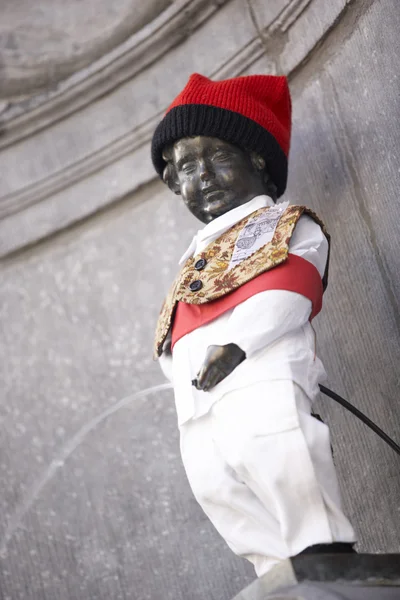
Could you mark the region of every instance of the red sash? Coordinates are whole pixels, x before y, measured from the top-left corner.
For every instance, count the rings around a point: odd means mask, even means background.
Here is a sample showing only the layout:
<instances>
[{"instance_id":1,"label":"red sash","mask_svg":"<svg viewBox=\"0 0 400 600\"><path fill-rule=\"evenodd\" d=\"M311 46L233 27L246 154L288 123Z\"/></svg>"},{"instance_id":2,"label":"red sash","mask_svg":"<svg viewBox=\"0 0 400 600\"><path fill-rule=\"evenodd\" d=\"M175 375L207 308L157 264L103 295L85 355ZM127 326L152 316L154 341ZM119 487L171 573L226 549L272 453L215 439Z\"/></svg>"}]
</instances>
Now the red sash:
<instances>
[{"instance_id":1,"label":"red sash","mask_svg":"<svg viewBox=\"0 0 400 600\"><path fill-rule=\"evenodd\" d=\"M221 298L207 303L198 305L179 302L174 317L172 328L172 348L178 340L185 335L206 324L258 293L269 290L284 290L298 293L310 299L312 303L312 311L310 317L310 321L319 313L322 307L323 286L321 277L315 266L305 259L293 254L289 254L285 262L262 274Z\"/></svg>"}]
</instances>

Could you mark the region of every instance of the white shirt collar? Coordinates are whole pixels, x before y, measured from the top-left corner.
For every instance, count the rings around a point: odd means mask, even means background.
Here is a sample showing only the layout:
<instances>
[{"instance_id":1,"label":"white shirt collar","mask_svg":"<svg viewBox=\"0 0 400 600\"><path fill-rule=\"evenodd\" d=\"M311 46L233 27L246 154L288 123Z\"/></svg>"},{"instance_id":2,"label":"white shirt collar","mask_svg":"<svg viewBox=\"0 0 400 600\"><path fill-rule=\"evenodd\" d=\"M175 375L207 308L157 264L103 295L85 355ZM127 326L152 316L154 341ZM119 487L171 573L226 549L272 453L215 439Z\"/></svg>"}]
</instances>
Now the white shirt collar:
<instances>
[{"instance_id":1,"label":"white shirt collar","mask_svg":"<svg viewBox=\"0 0 400 600\"><path fill-rule=\"evenodd\" d=\"M203 229L199 230L193 238L188 248L179 261L180 266L191 257L201 252L212 242L238 222L261 208L270 207L275 205L274 201L268 195L259 195L246 203L237 207L218 217L206 225Z\"/></svg>"}]
</instances>

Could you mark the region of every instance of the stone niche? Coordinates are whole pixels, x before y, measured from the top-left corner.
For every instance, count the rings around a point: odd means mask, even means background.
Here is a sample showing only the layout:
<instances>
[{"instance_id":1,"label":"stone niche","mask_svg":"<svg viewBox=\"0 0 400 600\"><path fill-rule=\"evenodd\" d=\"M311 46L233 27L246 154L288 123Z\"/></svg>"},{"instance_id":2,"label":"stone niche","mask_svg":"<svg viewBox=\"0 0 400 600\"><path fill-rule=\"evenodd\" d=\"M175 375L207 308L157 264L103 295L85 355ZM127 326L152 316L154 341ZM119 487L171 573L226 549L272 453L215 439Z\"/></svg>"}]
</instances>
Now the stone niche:
<instances>
[{"instance_id":1,"label":"stone niche","mask_svg":"<svg viewBox=\"0 0 400 600\"><path fill-rule=\"evenodd\" d=\"M400 362L399 193L398 63L400 52L398 0L177 0L173 2L79 0L2 0L0 13L0 332L0 595L3 600L167 600L229 600L255 577L251 566L231 553L195 502L181 464L172 394L152 356L152 335L162 298L177 269L177 263L198 225L181 203L155 176L150 160L150 139L157 121L193 71L220 78L253 73L287 73L293 98L293 126L287 199L316 209L333 237L330 280L321 315L316 320L318 350L329 375L328 386L350 400L396 440L400 431L398 366ZM316 409L329 424L347 514L356 526L361 552L400 552L400 484L398 458L378 437L327 398Z\"/></svg>"}]
</instances>

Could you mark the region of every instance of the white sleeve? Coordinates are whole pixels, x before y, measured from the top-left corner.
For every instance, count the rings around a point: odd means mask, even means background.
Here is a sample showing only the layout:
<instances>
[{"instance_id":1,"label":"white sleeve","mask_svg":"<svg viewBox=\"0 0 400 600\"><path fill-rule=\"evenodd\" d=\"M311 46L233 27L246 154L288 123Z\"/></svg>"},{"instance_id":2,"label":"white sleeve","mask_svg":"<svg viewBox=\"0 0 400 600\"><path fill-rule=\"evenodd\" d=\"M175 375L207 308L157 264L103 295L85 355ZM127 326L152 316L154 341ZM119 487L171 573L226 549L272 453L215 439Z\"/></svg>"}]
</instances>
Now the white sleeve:
<instances>
[{"instance_id":1,"label":"white sleeve","mask_svg":"<svg viewBox=\"0 0 400 600\"><path fill-rule=\"evenodd\" d=\"M230 316L227 325L226 338L229 342L237 344L249 357L257 351L269 345L290 331L303 325L308 321L312 308L312 302L307 298L297 293L283 290L269 290L257 294L235 307ZM328 253L328 242L320 227L307 215L301 217L296 227L289 246L289 252L298 255L312 263L323 277Z\"/></svg>"},{"instance_id":2,"label":"white sleeve","mask_svg":"<svg viewBox=\"0 0 400 600\"><path fill-rule=\"evenodd\" d=\"M319 225L308 215L302 215L296 226L289 244L289 253L297 255L307 260L316 267L322 279L324 274L328 255L328 242Z\"/></svg>"}]
</instances>

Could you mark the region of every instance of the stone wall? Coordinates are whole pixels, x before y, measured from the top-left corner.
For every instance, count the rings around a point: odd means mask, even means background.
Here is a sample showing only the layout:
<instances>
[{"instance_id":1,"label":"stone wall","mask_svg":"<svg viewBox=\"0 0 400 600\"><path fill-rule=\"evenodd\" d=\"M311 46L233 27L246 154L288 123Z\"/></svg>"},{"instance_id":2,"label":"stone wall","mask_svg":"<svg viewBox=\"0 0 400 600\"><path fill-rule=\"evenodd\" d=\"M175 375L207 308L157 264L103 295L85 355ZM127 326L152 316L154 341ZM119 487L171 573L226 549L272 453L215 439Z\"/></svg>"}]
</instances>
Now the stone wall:
<instances>
[{"instance_id":1,"label":"stone wall","mask_svg":"<svg viewBox=\"0 0 400 600\"><path fill-rule=\"evenodd\" d=\"M330 386L363 410L397 441L400 424L398 405L400 345L398 199L400 134L396 127L399 91L398 70L400 18L395 0L353 1L196 2L175 2L136 33L53 89L16 101L5 98L2 115L0 207L1 287L1 439L0 597L6 599L103 598L144 600L216 598L228 600L253 578L252 567L231 554L193 500L180 461L172 395L151 356L152 330L163 295L176 269L176 262L198 225L179 202L153 175L149 158L149 138L159 115L193 70L220 77L249 73L283 72L289 74L295 116L287 200L309 204L325 218L333 239L331 276L323 313L317 320L319 351L328 370ZM330 423L346 508L359 533L359 550L370 552L400 552L398 458L379 438L329 399L320 399L321 413Z\"/></svg>"}]
</instances>

